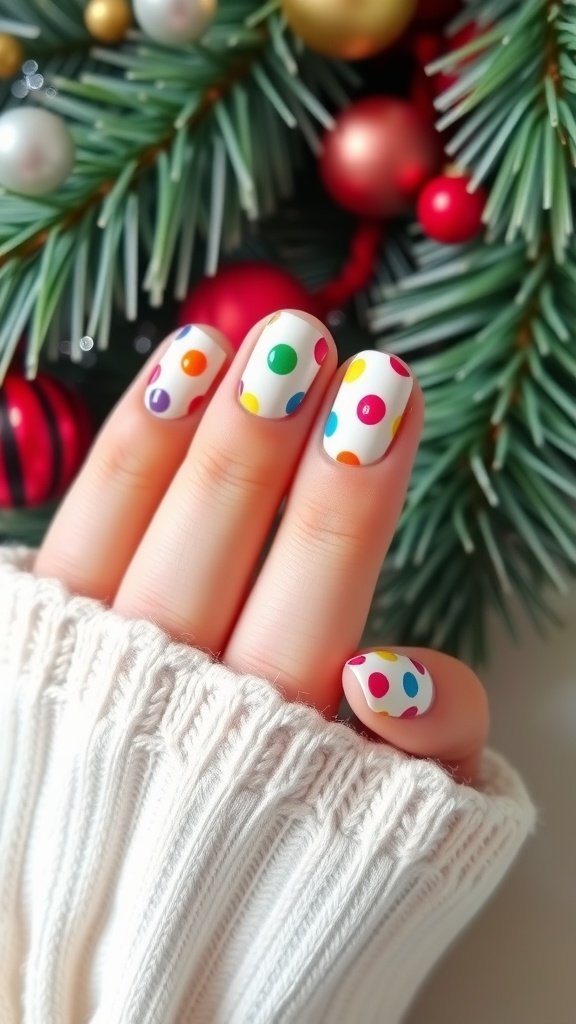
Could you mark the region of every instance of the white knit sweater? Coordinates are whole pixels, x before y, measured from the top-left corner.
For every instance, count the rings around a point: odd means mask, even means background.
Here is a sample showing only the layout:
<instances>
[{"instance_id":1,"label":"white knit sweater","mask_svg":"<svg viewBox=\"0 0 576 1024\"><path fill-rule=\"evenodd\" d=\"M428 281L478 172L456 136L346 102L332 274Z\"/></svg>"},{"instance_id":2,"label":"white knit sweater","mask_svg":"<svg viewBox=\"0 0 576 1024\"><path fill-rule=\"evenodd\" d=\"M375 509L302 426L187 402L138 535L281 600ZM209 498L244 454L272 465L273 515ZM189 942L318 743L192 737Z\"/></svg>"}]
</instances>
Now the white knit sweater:
<instances>
[{"instance_id":1,"label":"white knit sweater","mask_svg":"<svg viewBox=\"0 0 576 1024\"><path fill-rule=\"evenodd\" d=\"M497 886L534 824L534 809L517 774L494 752L485 753L480 791L456 783L436 764L363 739L345 724L328 723L306 706L286 703L266 680L234 674L198 650L172 643L151 623L125 620L91 600L70 596L60 584L30 576L31 551L0 550L0 1024L281 1024L393 1024L399 1020L428 971Z\"/></svg>"}]
</instances>

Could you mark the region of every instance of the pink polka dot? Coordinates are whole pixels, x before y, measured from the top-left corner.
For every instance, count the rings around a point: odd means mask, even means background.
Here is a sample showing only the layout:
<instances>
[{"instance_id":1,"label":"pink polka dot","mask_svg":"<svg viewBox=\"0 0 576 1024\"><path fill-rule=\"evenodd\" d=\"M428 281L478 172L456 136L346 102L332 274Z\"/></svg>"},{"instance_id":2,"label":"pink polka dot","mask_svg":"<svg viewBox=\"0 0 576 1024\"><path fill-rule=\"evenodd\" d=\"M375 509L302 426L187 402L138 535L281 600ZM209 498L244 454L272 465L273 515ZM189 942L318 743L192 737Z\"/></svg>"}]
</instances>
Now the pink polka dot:
<instances>
[{"instance_id":1,"label":"pink polka dot","mask_svg":"<svg viewBox=\"0 0 576 1024\"><path fill-rule=\"evenodd\" d=\"M369 425L374 425L382 421L386 413L386 404L378 395L367 395L360 400L357 409L357 416L362 423Z\"/></svg>"},{"instance_id":2,"label":"pink polka dot","mask_svg":"<svg viewBox=\"0 0 576 1024\"><path fill-rule=\"evenodd\" d=\"M400 717L404 719L408 719L416 717L418 714L418 708L414 706L411 706L402 713Z\"/></svg>"},{"instance_id":3,"label":"pink polka dot","mask_svg":"<svg viewBox=\"0 0 576 1024\"><path fill-rule=\"evenodd\" d=\"M314 350L314 357L316 362L320 365L322 364L328 354L328 344L325 338L323 337L316 342Z\"/></svg>"},{"instance_id":4,"label":"pink polka dot","mask_svg":"<svg viewBox=\"0 0 576 1024\"><path fill-rule=\"evenodd\" d=\"M416 669L420 674L424 675L426 674L426 670L423 665L419 662L412 658L410 660Z\"/></svg>"},{"instance_id":5,"label":"pink polka dot","mask_svg":"<svg viewBox=\"0 0 576 1024\"><path fill-rule=\"evenodd\" d=\"M149 385L155 382L159 378L161 371L161 366L157 365L153 370L149 378L148 383Z\"/></svg>"},{"instance_id":6,"label":"pink polka dot","mask_svg":"<svg viewBox=\"0 0 576 1024\"><path fill-rule=\"evenodd\" d=\"M363 664L366 660L365 656L361 655L360 655L353 658L348 661L348 664L353 665L358 665Z\"/></svg>"},{"instance_id":7,"label":"pink polka dot","mask_svg":"<svg viewBox=\"0 0 576 1024\"><path fill-rule=\"evenodd\" d=\"M378 672L374 672L370 674L368 681L368 687L370 692L374 697L379 698L385 696L389 689L389 679L382 673Z\"/></svg>"},{"instance_id":8,"label":"pink polka dot","mask_svg":"<svg viewBox=\"0 0 576 1024\"><path fill-rule=\"evenodd\" d=\"M394 356L390 356L390 363L393 370L399 375L403 377L410 377L410 373L408 369Z\"/></svg>"},{"instance_id":9,"label":"pink polka dot","mask_svg":"<svg viewBox=\"0 0 576 1024\"><path fill-rule=\"evenodd\" d=\"M188 406L188 414L195 412L202 404L204 400L205 396L201 395L196 397L192 399Z\"/></svg>"}]
</instances>

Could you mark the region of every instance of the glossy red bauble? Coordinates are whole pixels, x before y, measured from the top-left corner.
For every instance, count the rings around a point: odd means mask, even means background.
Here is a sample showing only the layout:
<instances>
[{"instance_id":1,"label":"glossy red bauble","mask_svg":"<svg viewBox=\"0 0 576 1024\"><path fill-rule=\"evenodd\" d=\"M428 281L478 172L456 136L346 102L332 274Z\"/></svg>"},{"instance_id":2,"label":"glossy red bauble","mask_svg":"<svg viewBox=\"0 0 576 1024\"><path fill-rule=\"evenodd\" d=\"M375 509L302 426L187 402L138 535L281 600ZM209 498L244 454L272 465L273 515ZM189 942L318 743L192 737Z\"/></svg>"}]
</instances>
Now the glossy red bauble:
<instances>
[{"instance_id":1,"label":"glossy red bauble","mask_svg":"<svg viewBox=\"0 0 576 1024\"><path fill-rule=\"evenodd\" d=\"M334 129L326 134L320 162L321 177L329 194L344 208L360 216L378 218L393 217L405 211L423 185L437 169L442 156L440 141L430 120L424 116L416 104L406 100L383 96L363 99L349 106L337 119Z\"/></svg>"},{"instance_id":2,"label":"glossy red bauble","mask_svg":"<svg viewBox=\"0 0 576 1024\"><path fill-rule=\"evenodd\" d=\"M212 326L219 329L237 349L251 327L262 318L281 309L298 309L317 315L318 311L313 296L288 272L276 266L262 262L247 262L223 266L214 277L208 277L201 280L182 305L179 318L180 324L197 323Z\"/></svg>"},{"instance_id":3,"label":"glossy red bauble","mask_svg":"<svg viewBox=\"0 0 576 1024\"><path fill-rule=\"evenodd\" d=\"M91 440L92 430L87 410L79 397L59 381L42 374L32 381L15 374L9 374L0 388L0 507L8 508L36 506L60 497L74 478L86 454Z\"/></svg>"},{"instance_id":4,"label":"glossy red bauble","mask_svg":"<svg viewBox=\"0 0 576 1024\"><path fill-rule=\"evenodd\" d=\"M450 176L446 175L432 179L424 188L419 198L417 211L419 220L426 235L432 239L445 244L457 244L469 241L478 235L483 229L482 218L487 198L485 190L481 188L472 193L468 192L469 176Z\"/></svg>"},{"instance_id":5,"label":"glossy red bauble","mask_svg":"<svg viewBox=\"0 0 576 1024\"><path fill-rule=\"evenodd\" d=\"M461 4L460 0L419 0L415 16L416 23L431 23L446 22L456 14L461 8Z\"/></svg>"}]
</instances>

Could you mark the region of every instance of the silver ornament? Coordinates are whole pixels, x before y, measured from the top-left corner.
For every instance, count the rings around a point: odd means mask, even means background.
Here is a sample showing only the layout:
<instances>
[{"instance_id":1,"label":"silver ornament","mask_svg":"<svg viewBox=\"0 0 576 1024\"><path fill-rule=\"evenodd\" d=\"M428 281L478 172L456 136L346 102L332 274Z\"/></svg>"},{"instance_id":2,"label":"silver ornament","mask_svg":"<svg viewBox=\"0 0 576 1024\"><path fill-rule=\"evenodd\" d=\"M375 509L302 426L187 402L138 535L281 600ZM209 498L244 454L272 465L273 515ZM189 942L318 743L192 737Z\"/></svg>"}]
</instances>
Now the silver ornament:
<instances>
[{"instance_id":1,"label":"silver ornament","mask_svg":"<svg viewBox=\"0 0 576 1024\"><path fill-rule=\"evenodd\" d=\"M74 165L75 153L74 145L69 129L61 117L47 110L31 106L27 106L10 110L0 116L0 185L7 189L29 195L43 195L55 190L67 179Z\"/></svg>"},{"instance_id":2,"label":"silver ornament","mask_svg":"<svg viewBox=\"0 0 576 1024\"><path fill-rule=\"evenodd\" d=\"M215 17L217 4L217 0L134 0L133 7L136 19L143 31L155 41L170 45L181 45L200 39Z\"/></svg>"}]
</instances>

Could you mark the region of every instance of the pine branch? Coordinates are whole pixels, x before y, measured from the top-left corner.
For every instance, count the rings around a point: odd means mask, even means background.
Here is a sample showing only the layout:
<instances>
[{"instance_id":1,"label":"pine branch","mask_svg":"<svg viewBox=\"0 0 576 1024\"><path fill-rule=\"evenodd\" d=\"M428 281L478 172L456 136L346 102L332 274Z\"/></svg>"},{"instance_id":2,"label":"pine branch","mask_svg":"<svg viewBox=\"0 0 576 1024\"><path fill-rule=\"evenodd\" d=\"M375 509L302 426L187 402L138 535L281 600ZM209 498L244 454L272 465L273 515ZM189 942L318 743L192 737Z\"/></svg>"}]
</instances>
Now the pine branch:
<instances>
[{"instance_id":1,"label":"pine branch","mask_svg":"<svg viewBox=\"0 0 576 1024\"><path fill-rule=\"evenodd\" d=\"M445 146L448 153L461 166L473 169L471 190L490 178L491 192L485 215L490 239L511 241L522 235L533 254L537 252L541 235L550 234L554 258L561 263L573 233L570 186L576 161L576 32L574 0L467 0L465 11L453 28L472 22L479 27L474 40L428 67L430 75L440 70L457 75L455 83L437 100L437 107L444 112L437 125L442 130L458 126Z\"/></svg>"},{"instance_id":2,"label":"pine branch","mask_svg":"<svg viewBox=\"0 0 576 1024\"><path fill-rule=\"evenodd\" d=\"M576 387L576 363L570 326L576 315L576 245L572 241L560 266L547 245L533 258L522 241L452 249L424 242L415 250L420 270L393 289L385 289L371 314L372 327L381 335L378 345L408 357L426 395L427 414L424 439L392 559L392 570L383 574L371 628L455 651L470 647L475 658L481 655L485 607L496 604L508 618L507 598L515 590L537 622L547 610L542 593L545 583L565 592L567 574L576 568L576 408L573 398Z\"/></svg>"},{"instance_id":3,"label":"pine branch","mask_svg":"<svg viewBox=\"0 0 576 1024\"><path fill-rule=\"evenodd\" d=\"M87 67L76 79L56 74L51 82L56 95L40 92L38 99L70 121L78 151L74 174L56 194L38 199L3 195L0 239L0 380L10 363L19 338L27 325L26 373L35 373L41 348L63 316L72 344L72 358L79 358L81 336L88 334L102 349L108 345L113 309L119 306L128 319L136 319L140 286L148 292L152 306L161 306L172 279L177 298L187 294L197 234L207 235L206 271L215 271L221 249L237 245L246 223L270 212L292 189L303 136L313 148L319 146L319 128L330 127L333 119L316 95L321 90L332 103L342 103L349 73L333 62L307 54L297 55L274 14L263 27L249 28L244 22L253 5L245 0L223 0L220 20L201 45L173 49L154 44L135 33L123 46L113 49L92 48ZM66 0L71 11L79 7L75 0ZM140 271L142 254L148 262ZM13 0L3 0L5 10Z\"/></svg>"}]
</instances>

